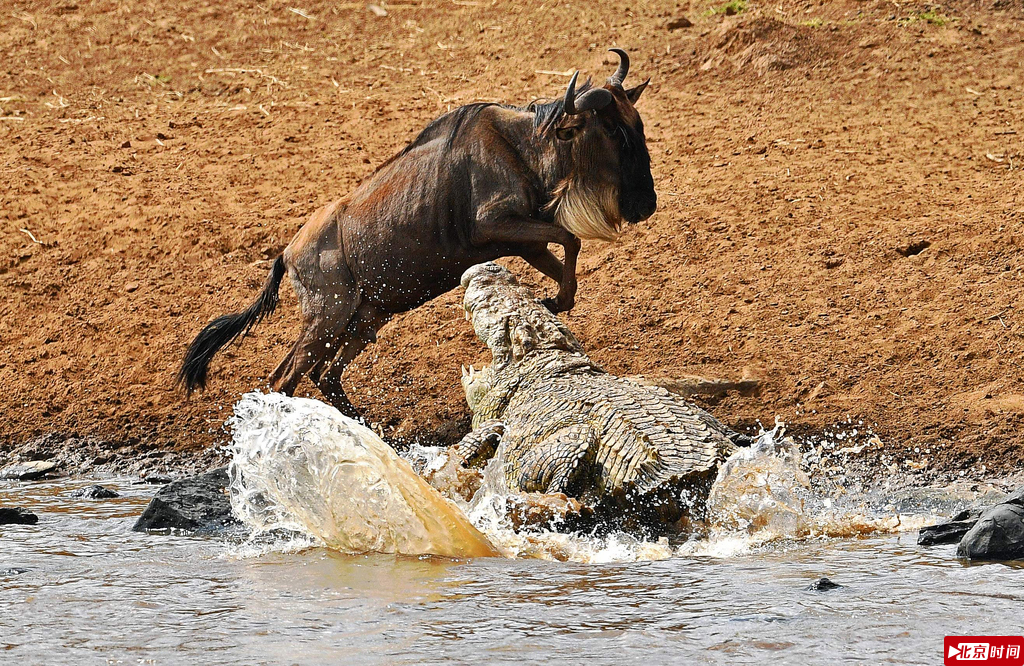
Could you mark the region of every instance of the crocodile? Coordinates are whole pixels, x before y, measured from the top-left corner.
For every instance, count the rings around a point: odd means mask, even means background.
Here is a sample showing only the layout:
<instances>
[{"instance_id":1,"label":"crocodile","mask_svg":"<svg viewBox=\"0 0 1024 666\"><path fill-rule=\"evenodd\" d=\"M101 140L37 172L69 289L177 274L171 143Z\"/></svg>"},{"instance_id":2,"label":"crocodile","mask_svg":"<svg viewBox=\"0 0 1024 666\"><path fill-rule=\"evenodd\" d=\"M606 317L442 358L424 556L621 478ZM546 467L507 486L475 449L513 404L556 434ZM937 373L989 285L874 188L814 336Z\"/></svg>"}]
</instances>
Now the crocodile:
<instances>
[{"instance_id":1,"label":"crocodile","mask_svg":"<svg viewBox=\"0 0 1024 666\"><path fill-rule=\"evenodd\" d=\"M506 488L513 493L563 493L593 507L612 495L649 494L671 482L707 490L720 464L749 438L729 429L710 414L660 387L644 385L606 372L587 356L574 334L504 267L491 262L470 267L461 277L466 314L480 340L488 346L494 360L481 370L463 368L462 383L472 415L472 431L450 450L449 457L465 468L480 467L496 454L500 442Z\"/></svg>"}]
</instances>

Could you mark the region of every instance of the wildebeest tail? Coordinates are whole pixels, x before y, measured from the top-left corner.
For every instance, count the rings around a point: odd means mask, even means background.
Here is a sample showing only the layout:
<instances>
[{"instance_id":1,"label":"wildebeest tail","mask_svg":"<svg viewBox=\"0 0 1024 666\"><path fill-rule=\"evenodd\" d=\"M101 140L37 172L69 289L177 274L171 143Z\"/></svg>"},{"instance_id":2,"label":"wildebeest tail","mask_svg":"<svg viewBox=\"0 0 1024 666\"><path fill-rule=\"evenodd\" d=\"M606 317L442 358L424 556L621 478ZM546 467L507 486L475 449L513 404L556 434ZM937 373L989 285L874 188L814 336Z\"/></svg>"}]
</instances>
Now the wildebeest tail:
<instances>
[{"instance_id":1,"label":"wildebeest tail","mask_svg":"<svg viewBox=\"0 0 1024 666\"><path fill-rule=\"evenodd\" d=\"M198 334L189 347L177 376L177 383L183 386L189 394L197 388L205 389L209 365L215 353L238 337L245 334L263 319L274 311L278 303L278 291L286 269L283 256L278 256L273 263L270 273L258 298L246 309L239 313L220 316L213 320Z\"/></svg>"}]
</instances>

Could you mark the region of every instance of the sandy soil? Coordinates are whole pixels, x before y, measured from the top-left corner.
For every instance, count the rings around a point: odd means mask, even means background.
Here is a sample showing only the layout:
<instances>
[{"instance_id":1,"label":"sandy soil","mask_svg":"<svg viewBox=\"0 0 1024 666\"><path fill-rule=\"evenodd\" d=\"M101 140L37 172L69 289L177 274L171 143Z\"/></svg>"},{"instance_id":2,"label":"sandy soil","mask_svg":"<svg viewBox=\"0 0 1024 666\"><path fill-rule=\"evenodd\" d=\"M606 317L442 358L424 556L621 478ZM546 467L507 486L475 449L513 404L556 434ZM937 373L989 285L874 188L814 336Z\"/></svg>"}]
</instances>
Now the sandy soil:
<instances>
[{"instance_id":1,"label":"sandy soil","mask_svg":"<svg viewBox=\"0 0 1024 666\"><path fill-rule=\"evenodd\" d=\"M1024 460L1024 371L1021 367L1024 251L1024 100L1024 8L1019 0L932 5L888 2L754 2L733 16L708 4L651 1L518 3L436 0L394 2L381 17L364 4L310 0L131 2L112 0L7 1L0 21L0 452L34 455L74 451L79 459L159 458L224 442L223 421L239 393L259 387L298 331L294 294L285 286L280 311L251 337L215 360L210 390L187 403L172 387L174 372L190 339L213 316L241 308L253 298L275 256L315 208L343 195L444 110L478 99L518 103L560 94L573 67L600 78L612 71L611 45L633 52L633 76L653 78L641 103L661 202L658 213L613 245L585 243L578 306L566 319L596 360L616 374L693 374L764 381L757 397L731 395L709 407L726 422L745 427L780 416L797 431L853 435L859 459L901 469L1005 473ZM460 363L487 361L452 293L392 322L346 376L352 398L386 437L453 442L468 426L458 380ZM523 279L549 293L553 287L522 263L512 262Z\"/></svg>"}]
</instances>

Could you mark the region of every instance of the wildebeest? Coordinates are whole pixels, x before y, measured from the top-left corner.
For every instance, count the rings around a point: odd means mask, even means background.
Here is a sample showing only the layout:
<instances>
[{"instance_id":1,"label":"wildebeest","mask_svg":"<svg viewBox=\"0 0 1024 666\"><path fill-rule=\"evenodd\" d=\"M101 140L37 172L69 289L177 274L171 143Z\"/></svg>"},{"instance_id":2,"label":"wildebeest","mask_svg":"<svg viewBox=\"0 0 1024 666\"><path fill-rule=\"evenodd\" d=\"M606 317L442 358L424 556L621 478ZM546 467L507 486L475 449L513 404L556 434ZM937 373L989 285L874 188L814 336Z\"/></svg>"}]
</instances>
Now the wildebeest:
<instances>
[{"instance_id":1,"label":"wildebeest","mask_svg":"<svg viewBox=\"0 0 1024 666\"><path fill-rule=\"evenodd\" d=\"M291 395L304 375L308 375L328 400L346 414L354 411L341 385L341 374L388 320L458 286L461 273L474 264L517 255L560 285L556 296L544 302L554 312L572 309L577 288L576 265L582 239L613 240L624 222L635 223L654 214L657 202L643 124L634 106L650 80L629 89L622 87L630 64L625 50L613 49L621 62L603 87L591 86L589 80L577 88L578 72L573 75L562 99L523 107L478 103L460 107L431 122L407 147L385 163L350 195L315 212L274 262L261 294L245 311L216 318L201 331L189 347L177 378L188 392L205 387L209 363L217 351L274 311L282 278L288 272L302 311L303 331L271 376L271 388ZM564 265L547 247L550 242L564 247Z\"/></svg>"}]
</instances>

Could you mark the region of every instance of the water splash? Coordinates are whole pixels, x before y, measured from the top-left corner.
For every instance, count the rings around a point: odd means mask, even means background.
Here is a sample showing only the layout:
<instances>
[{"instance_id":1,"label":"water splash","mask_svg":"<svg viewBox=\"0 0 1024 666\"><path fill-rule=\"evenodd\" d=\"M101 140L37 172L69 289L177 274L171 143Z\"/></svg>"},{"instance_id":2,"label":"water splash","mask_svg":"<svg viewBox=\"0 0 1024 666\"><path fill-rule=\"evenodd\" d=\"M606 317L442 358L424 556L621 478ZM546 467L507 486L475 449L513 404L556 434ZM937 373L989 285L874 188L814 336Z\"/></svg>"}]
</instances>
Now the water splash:
<instances>
[{"instance_id":1,"label":"water splash","mask_svg":"<svg viewBox=\"0 0 1024 666\"><path fill-rule=\"evenodd\" d=\"M723 557L745 553L771 542L822 537L837 538L898 532L918 528L934 521L934 516L878 514L863 504L847 500L843 504L812 490L811 480L803 470L800 448L791 438L785 437L785 425L777 421L772 430L762 431L752 445L735 453L722 465L710 492L707 505L709 535L704 541L687 543L680 553Z\"/></svg>"},{"instance_id":2,"label":"water splash","mask_svg":"<svg viewBox=\"0 0 1024 666\"><path fill-rule=\"evenodd\" d=\"M807 534L807 505L810 499L810 481L800 466L800 451L793 441L784 437L784 425L778 422L771 431L762 432L750 447L739 450L721 466L707 500L708 522L718 532L755 534L762 531L782 537L797 537Z\"/></svg>"},{"instance_id":3,"label":"water splash","mask_svg":"<svg viewBox=\"0 0 1024 666\"><path fill-rule=\"evenodd\" d=\"M840 505L814 492L803 468L799 446L786 436L783 424L761 433L753 445L734 454L722 466L708 498L708 520L689 542L670 544L668 539L645 540L620 532L602 535L559 532L557 516L543 529L518 530L513 517L516 505L528 500L507 491L502 471L503 449L501 445L481 476L458 475L441 448L413 446L401 458L371 431L316 400L250 393L238 403L229 425L234 430L231 497L236 514L260 534L281 529L308 535L317 543L343 552L429 553L453 556L494 555L593 563L657 560L673 557L733 557L774 543L811 538L852 536L914 529L932 521L932 516L875 515L862 506ZM435 477L446 475L451 485L446 500L417 474Z\"/></svg>"},{"instance_id":4,"label":"water splash","mask_svg":"<svg viewBox=\"0 0 1024 666\"><path fill-rule=\"evenodd\" d=\"M230 494L234 514L258 533L282 530L307 534L329 548L348 553L370 552L438 555L456 557L492 556L499 554L458 508L439 495L401 458L373 432L329 406L316 400L253 392L242 397L227 425L233 430Z\"/></svg>"}]
</instances>

